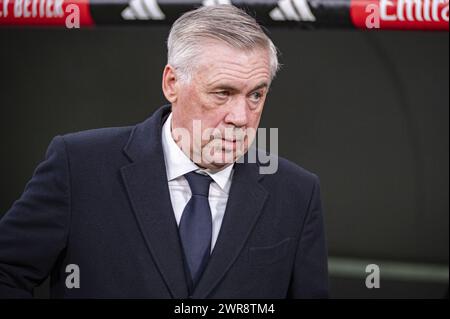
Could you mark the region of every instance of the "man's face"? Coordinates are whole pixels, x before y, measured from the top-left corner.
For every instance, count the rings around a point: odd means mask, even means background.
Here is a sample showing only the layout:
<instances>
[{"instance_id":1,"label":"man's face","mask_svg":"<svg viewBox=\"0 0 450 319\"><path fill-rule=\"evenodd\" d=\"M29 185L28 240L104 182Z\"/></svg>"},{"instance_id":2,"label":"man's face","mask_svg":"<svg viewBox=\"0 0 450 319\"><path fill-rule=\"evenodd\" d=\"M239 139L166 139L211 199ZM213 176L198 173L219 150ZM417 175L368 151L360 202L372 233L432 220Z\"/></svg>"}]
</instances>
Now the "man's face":
<instances>
[{"instance_id":1,"label":"man's face","mask_svg":"<svg viewBox=\"0 0 450 319\"><path fill-rule=\"evenodd\" d=\"M172 134L176 142L189 157L201 167L213 169L220 169L233 162L247 151L252 142L259 123L270 82L270 76L269 55L267 50L259 49L250 52L232 48L224 44L216 42L205 44L203 53L198 59L190 81L186 83L174 78L172 83L173 93L171 97L173 117L172 128ZM190 143L185 143L177 132L180 127L190 134ZM166 66L163 82L171 75L171 66Z\"/></svg>"}]
</instances>

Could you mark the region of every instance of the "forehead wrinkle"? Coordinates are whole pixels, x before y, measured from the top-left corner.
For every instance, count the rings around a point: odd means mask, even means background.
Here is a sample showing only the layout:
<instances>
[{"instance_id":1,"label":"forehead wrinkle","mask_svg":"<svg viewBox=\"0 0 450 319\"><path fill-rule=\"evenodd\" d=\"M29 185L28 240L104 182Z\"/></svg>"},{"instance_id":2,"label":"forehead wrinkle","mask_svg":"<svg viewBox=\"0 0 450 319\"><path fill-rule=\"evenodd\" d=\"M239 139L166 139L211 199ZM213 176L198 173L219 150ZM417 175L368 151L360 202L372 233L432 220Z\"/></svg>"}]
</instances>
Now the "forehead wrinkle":
<instances>
[{"instance_id":1,"label":"forehead wrinkle","mask_svg":"<svg viewBox=\"0 0 450 319\"><path fill-rule=\"evenodd\" d=\"M234 50L228 52L224 55L222 55L220 62L226 64L236 65L240 66L250 64L256 64L261 62L261 58L257 56L259 51L255 51L245 52L239 51L237 55ZM213 49L209 50L206 47L203 53L203 58L207 60L211 60L213 61L217 60L217 56ZM264 58L267 58L267 62L271 60L267 51L267 55L264 55ZM255 56L256 53L256 58Z\"/></svg>"},{"instance_id":2,"label":"forehead wrinkle","mask_svg":"<svg viewBox=\"0 0 450 319\"><path fill-rule=\"evenodd\" d=\"M247 74L255 70L263 68L267 69L268 72L270 68L269 63L263 59L258 59L256 60L248 61L244 62L216 60L216 61L213 60L208 63L203 64L202 70L207 72L212 71L218 70L218 72L225 71L240 73Z\"/></svg>"},{"instance_id":3,"label":"forehead wrinkle","mask_svg":"<svg viewBox=\"0 0 450 319\"><path fill-rule=\"evenodd\" d=\"M269 67L269 64L264 61L260 59L259 60L253 61L237 62L239 61L216 61L212 64L214 65L218 65L222 68L231 70L240 69L252 69L262 67ZM243 71L246 72L248 71Z\"/></svg>"},{"instance_id":4,"label":"forehead wrinkle","mask_svg":"<svg viewBox=\"0 0 450 319\"><path fill-rule=\"evenodd\" d=\"M207 83L208 86L212 86L216 84L217 82L222 81L235 81L237 76L240 80L244 80L246 81L252 78L263 76L269 77L270 72L267 70L262 70L258 69L250 72L229 72L221 70L218 74L215 74ZM235 74L238 73L237 75Z\"/></svg>"},{"instance_id":5,"label":"forehead wrinkle","mask_svg":"<svg viewBox=\"0 0 450 319\"><path fill-rule=\"evenodd\" d=\"M246 60L247 61L243 62L233 60L230 60L226 61L219 61L219 63L223 64L225 68L228 65L232 66L231 67L236 66L240 67L238 68L244 67L248 65L256 65L262 62L261 60L250 61Z\"/></svg>"}]
</instances>

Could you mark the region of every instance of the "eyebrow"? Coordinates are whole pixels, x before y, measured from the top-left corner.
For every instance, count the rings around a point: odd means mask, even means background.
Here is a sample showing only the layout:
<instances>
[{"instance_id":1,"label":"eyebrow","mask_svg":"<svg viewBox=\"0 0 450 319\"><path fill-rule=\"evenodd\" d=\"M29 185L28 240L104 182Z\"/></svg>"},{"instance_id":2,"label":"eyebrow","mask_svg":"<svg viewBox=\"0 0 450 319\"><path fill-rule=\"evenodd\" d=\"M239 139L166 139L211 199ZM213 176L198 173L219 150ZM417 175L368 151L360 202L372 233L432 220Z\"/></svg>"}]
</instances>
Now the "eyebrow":
<instances>
[{"instance_id":1,"label":"eyebrow","mask_svg":"<svg viewBox=\"0 0 450 319\"><path fill-rule=\"evenodd\" d=\"M255 91L262 88L266 88L268 87L268 83L266 82L264 82L258 85L253 89L250 91Z\"/></svg>"},{"instance_id":2,"label":"eyebrow","mask_svg":"<svg viewBox=\"0 0 450 319\"><path fill-rule=\"evenodd\" d=\"M238 89L237 89L231 85L225 84L220 84L214 87L217 89L221 89L233 91L238 91ZM268 87L268 83L266 82L262 82L251 90L251 92L252 92L265 87Z\"/></svg>"}]
</instances>

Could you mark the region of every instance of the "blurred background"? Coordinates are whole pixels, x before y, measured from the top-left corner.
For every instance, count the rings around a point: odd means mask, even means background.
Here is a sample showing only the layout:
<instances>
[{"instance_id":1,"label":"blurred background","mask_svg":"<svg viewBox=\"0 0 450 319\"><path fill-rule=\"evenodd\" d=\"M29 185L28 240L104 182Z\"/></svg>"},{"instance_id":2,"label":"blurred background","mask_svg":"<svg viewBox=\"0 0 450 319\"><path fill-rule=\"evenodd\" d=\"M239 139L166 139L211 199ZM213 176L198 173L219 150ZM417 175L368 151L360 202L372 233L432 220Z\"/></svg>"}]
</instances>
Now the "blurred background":
<instances>
[{"instance_id":1,"label":"blurred background","mask_svg":"<svg viewBox=\"0 0 450 319\"><path fill-rule=\"evenodd\" d=\"M449 220L449 32L393 31L366 32L349 30L304 31L300 29L271 27L268 32L281 52L282 69L272 86L260 127L279 129L279 154L320 175L329 250L331 298L448 298ZM6 212L20 195L38 163L43 160L48 144L54 135L100 127L132 125L142 121L166 101L161 91L161 74L166 61L165 41L169 31L169 26L140 26L71 30L50 28L0 28L0 138L2 154L0 158L0 216ZM365 282L367 264L378 264L381 272L380 288L367 289ZM36 297L48 297L48 284L44 284L36 290Z\"/></svg>"}]
</instances>

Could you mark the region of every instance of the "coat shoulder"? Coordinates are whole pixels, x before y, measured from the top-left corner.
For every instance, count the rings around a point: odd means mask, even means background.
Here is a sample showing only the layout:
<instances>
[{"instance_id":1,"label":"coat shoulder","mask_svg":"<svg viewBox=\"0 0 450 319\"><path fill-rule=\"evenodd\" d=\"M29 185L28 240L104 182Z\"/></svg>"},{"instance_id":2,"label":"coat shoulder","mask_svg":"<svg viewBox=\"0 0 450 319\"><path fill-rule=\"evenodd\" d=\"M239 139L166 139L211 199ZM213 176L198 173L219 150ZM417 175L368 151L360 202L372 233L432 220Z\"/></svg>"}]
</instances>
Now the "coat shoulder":
<instances>
[{"instance_id":1,"label":"coat shoulder","mask_svg":"<svg viewBox=\"0 0 450 319\"><path fill-rule=\"evenodd\" d=\"M276 171L272 174L274 178L281 180L290 184L297 184L299 183L312 185L319 182L319 178L317 174L281 156L277 156L276 158L278 162Z\"/></svg>"},{"instance_id":2,"label":"coat shoulder","mask_svg":"<svg viewBox=\"0 0 450 319\"><path fill-rule=\"evenodd\" d=\"M317 174L283 157L279 157L279 163L280 173L286 176L287 177L291 176L291 178L300 178L312 180L318 179L318 178Z\"/></svg>"},{"instance_id":3,"label":"coat shoulder","mask_svg":"<svg viewBox=\"0 0 450 319\"><path fill-rule=\"evenodd\" d=\"M94 154L107 153L120 150L125 146L133 130L134 126L125 126L121 127L109 127L92 129L68 133L61 136L71 153Z\"/></svg>"}]
</instances>

